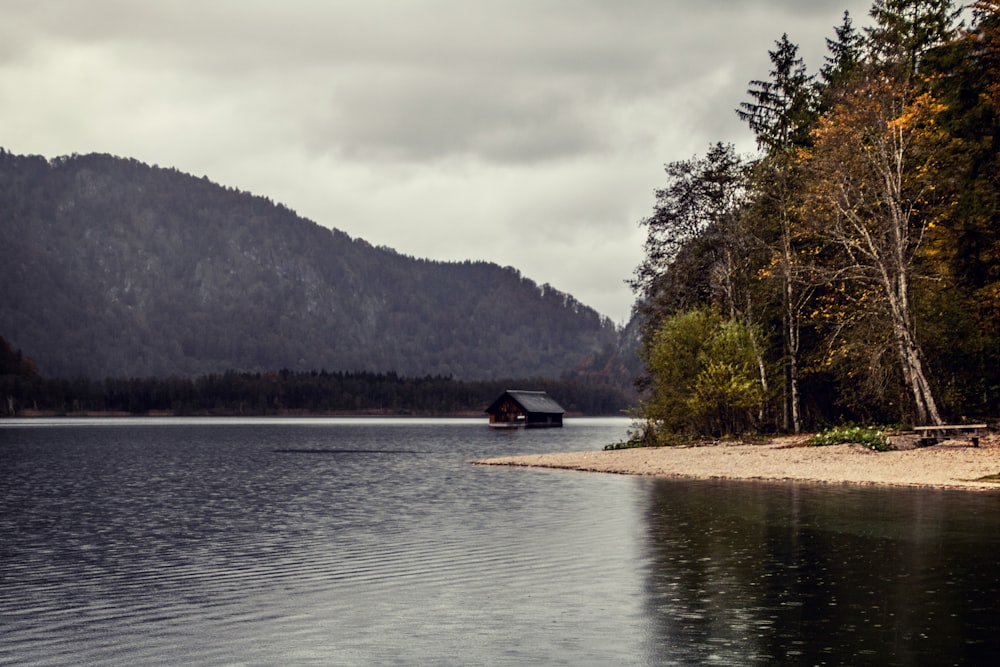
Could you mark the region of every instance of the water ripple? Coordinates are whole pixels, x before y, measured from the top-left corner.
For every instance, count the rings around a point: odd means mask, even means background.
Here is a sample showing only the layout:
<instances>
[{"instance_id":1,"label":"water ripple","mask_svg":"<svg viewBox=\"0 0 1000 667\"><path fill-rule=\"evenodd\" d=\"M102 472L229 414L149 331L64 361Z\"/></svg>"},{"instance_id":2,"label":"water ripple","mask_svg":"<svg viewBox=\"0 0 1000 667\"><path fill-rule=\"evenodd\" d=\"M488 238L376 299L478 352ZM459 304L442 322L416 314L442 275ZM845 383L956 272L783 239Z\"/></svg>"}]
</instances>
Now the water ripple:
<instances>
[{"instance_id":1,"label":"water ripple","mask_svg":"<svg viewBox=\"0 0 1000 667\"><path fill-rule=\"evenodd\" d=\"M535 626L576 633L581 622L592 626L603 613L588 603L596 576L615 583L595 586L639 607L638 579L617 567L629 528L620 521L631 484L553 474L544 477L485 470L464 463L499 443L488 429L450 426L442 430L385 428L373 435L370 423L339 427L221 429L200 424L186 428L171 426L0 430L4 490L0 519L2 664L326 664L452 662L464 654L474 662L516 663L551 648L547 633ZM634 632L616 632L590 647L595 657L618 654ZM604 427L598 438L614 438Z\"/></svg>"}]
</instances>

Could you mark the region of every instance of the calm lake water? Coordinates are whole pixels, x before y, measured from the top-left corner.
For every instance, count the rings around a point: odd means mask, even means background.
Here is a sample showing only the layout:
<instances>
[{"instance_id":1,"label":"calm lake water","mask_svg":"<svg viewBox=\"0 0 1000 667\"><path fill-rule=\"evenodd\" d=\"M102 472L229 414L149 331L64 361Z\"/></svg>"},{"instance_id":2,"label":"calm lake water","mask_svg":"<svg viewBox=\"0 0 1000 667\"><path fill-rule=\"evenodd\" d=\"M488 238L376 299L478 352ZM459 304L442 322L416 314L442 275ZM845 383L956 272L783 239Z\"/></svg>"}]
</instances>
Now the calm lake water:
<instances>
[{"instance_id":1,"label":"calm lake water","mask_svg":"<svg viewBox=\"0 0 1000 667\"><path fill-rule=\"evenodd\" d=\"M492 455L595 449L625 437L627 420L574 419L558 430L494 432L481 420L150 420L0 421L0 664L63 665L332 665L995 664L1000 651L1000 494L812 485L676 481L571 472L471 466L467 460Z\"/></svg>"}]
</instances>

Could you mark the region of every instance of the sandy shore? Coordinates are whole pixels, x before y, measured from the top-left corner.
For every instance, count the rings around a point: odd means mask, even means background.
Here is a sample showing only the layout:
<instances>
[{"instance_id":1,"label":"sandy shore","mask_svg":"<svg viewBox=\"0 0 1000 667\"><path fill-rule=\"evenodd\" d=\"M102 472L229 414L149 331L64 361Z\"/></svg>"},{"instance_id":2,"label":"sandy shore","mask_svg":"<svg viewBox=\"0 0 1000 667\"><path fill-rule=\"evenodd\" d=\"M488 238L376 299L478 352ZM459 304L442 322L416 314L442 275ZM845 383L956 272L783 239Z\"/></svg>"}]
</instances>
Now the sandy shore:
<instances>
[{"instance_id":1,"label":"sandy shore","mask_svg":"<svg viewBox=\"0 0 1000 667\"><path fill-rule=\"evenodd\" d=\"M1000 483L976 481L983 477L1000 473L1000 437L983 438L978 448L963 440L947 441L930 447L878 453L857 445L841 445L821 447L802 446L804 439L777 439L764 444L722 444L705 446L649 448L517 456L486 459L472 462L477 464L568 469L582 471L681 478L792 481L846 484L907 486L1000 491Z\"/></svg>"}]
</instances>

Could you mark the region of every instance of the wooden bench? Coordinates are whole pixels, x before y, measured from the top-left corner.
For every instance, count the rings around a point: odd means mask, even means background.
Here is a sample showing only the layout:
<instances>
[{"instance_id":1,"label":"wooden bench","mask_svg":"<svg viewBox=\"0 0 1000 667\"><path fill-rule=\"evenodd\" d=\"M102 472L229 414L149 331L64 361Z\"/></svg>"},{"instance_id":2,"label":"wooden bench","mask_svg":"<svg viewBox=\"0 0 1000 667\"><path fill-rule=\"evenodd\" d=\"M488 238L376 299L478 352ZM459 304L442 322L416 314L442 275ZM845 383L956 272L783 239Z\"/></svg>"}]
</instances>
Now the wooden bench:
<instances>
[{"instance_id":1,"label":"wooden bench","mask_svg":"<svg viewBox=\"0 0 1000 667\"><path fill-rule=\"evenodd\" d=\"M922 436L920 440L921 446L932 445L947 439L956 438L971 439L973 447L979 447L979 437L987 433L988 424L962 424L959 425L914 426L913 430Z\"/></svg>"}]
</instances>

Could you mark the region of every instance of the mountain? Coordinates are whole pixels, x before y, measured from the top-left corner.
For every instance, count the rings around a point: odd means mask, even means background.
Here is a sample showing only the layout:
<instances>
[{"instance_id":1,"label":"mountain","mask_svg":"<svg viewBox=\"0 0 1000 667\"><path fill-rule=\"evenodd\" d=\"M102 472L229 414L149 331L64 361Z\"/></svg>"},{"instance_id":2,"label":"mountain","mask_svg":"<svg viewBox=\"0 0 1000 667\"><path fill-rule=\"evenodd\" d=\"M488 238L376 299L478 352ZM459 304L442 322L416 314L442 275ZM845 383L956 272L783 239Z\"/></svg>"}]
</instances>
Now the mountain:
<instances>
[{"instance_id":1,"label":"mountain","mask_svg":"<svg viewBox=\"0 0 1000 667\"><path fill-rule=\"evenodd\" d=\"M618 344L614 323L570 296L525 278L515 269L482 262L447 263L411 258L306 220L280 204L177 171L99 154L55 158L15 155L0 149L0 334L36 361L41 374L65 377L189 376L231 370L318 369L451 376L464 379L558 376Z\"/></svg>"}]
</instances>

